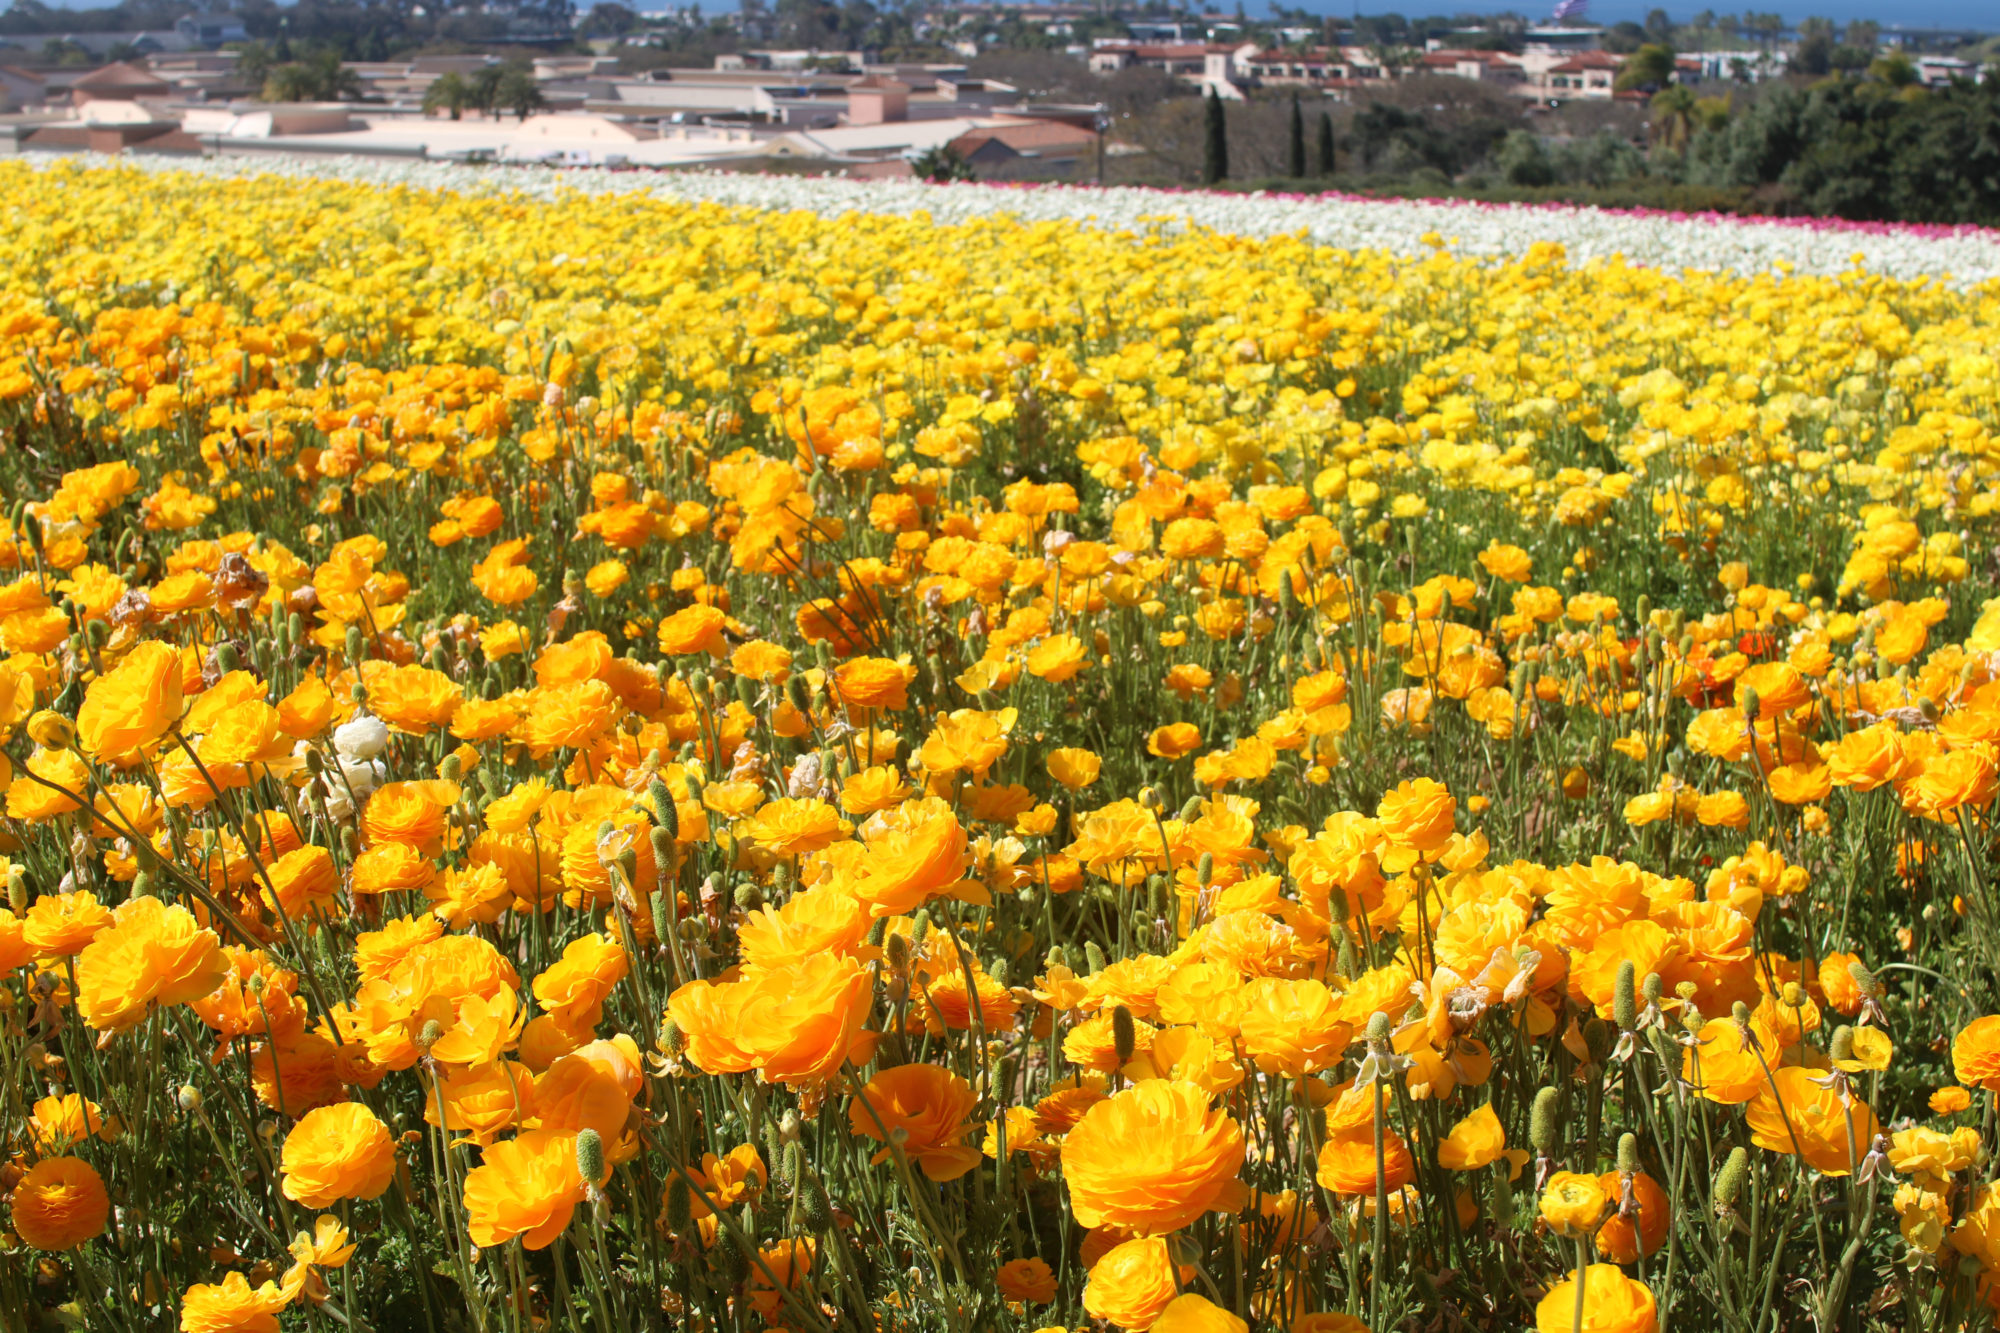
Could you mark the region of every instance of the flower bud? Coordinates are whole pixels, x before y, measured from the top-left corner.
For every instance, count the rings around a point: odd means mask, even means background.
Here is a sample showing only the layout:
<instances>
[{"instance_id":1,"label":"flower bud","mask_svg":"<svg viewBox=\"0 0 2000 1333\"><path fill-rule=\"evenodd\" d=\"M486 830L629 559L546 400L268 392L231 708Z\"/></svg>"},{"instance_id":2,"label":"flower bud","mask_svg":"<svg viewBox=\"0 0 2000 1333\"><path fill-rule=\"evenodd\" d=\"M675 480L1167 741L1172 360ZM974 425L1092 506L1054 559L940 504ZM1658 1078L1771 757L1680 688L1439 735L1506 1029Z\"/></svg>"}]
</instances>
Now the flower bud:
<instances>
[{"instance_id":1,"label":"flower bud","mask_svg":"<svg viewBox=\"0 0 2000 1333\"><path fill-rule=\"evenodd\" d=\"M1163 808L1163 801L1158 791L1149 785L1141 788L1137 798L1137 803L1143 808L1149 811L1156 812Z\"/></svg>"},{"instance_id":2,"label":"flower bud","mask_svg":"<svg viewBox=\"0 0 2000 1333\"><path fill-rule=\"evenodd\" d=\"M1613 1005L1615 1022L1621 1031L1631 1032L1637 1025L1638 1017L1635 989L1636 968L1632 960L1626 959L1619 963L1614 986Z\"/></svg>"},{"instance_id":3,"label":"flower bud","mask_svg":"<svg viewBox=\"0 0 2000 1333\"><path fill-rule=\"evenodd\" d=\"M26 727L27 733L36 744L50 750L67 750L75 744L75 726L70 719L51 709L41 709L34 712L29 719Z\"/></svg>"},{"instance_id":4,"label":"flower bud","mask_svg":"<svg viewBox=\"0 0 2000 1333\"><path fill-rule=\"evenodd\" d=\"M1212 853L1203 852L1197 863L1197 879L1200 886L1206 888L1212 883L1214 870L1214 858Z\"/></svg>"},{"instance_id":5,"label":"flower bud","mask_svg":"<svg viewBox=\"0 0 2000 1333\"><path fill-rule=\"evenodd\" d=\"M1753 723L1758 719L1761 708L1761 701L1758 691L1754 688L1746 685L1742 692L1741 711L1746 721Z\"/></svg>"},{"instance_id":6,"label":"flower bud","mask_svg":"<svg viewBox=\"0 0 2000 1333\"><path fill-rule=\"evenodd\" d=\"M678 1057L684 1053L687 1045L685 1035L674 1018L668 1017L662 1020L659 1031L658 1044L661 1050L673 1057Z\"/></svg>"},{"instance_id":7,"label":"flower bud","mask_svg":"<svg viewBox=\"0 0 2000 1333\"><path fill-rule=\"evenodd\" d=\"M1880 985L1873 973L1858 959L1849 964L1849 975L1857 989L1865 996L1879 999L1882 993Z\"/></svg>"},{"instance_id":8,"label":"flower bud","mask_svg":"<svg viewBox=\"0 0 2000 1333\"><path fill-rule=\"evenodd\" d=\"M671 837L678 839L679 825L677 804L665 782L656 775L648 785L648 794L655 813L655 828L667 831Z\"/></svg>"},{"instance_id":9,"label":"flower bud","mask_svg":"<svg viewBox=\"0 0 2000 1333\"><path fill-rule=\"evenodd\" d=\"M1558 1141L1561 1094L1555 1087L1545 1087L1538 1092L1532 1105L1530 1124L1530 1143L1541 1157L1552 1156Z\"/></svg>"},{"instance_id":10,"label":"flower bud","mask_svg":"<svg viewBox=\"0 0 2000 1333\"><path fill-rule=\"evenodd\" d=\"M1378 1044L1390 1042L1392 1036L1392 1026L1390 1018L1386 1013L1378 1011L1370 1017L1366 1029L1366 1038L1371 1043Z\"/></svg>"},{"instance_id":11,"label":"flower bud","mask_svg":"<svg viewBox=\"0 0 2000 1333\"><path fill-rule=\"evenodd\" d=\"M416 1039L416 1044L420 1051L427 1053L444 1036L444 1030L439 1020L431 1019L424 1023Z\"/></svg>"},{"instance_id":12,"label":"flower bud","mask_svg":"<svg viewBox=\"0 0 2000 1333\"><path fill-rule=\"evenodd\" d=\"M649 835L654 852L656 864L662 868L663 875L671 867L675 848L675 833L664 827L654 827Z\"/></svg>"},{"instance_id":13,"label":"flower bud","mask_svg":"<svg viewBox=\"0 0 2000 1333\"><path fill-rule=\"evenodd\" d=\"M1713 1192L1714 1205L1719 1210L1732 1206L1739 1195L1747 1176L1749 1163L1747 1152L1743 1147L1737 1147L1731 1151L1716 1179Z\"/></svg>"},{"instance_id":14,"label":"flower bud","mask_svg":"<svg viewBox=\"0 0 2000 1333\"><path fill-rule=\"evenodd\" d=\"M445 756L438 766L438 776L446 782L458 783L463 773L463 762L459 753L453 752Z\"/></svg>"},{"instance_id":15,"label":"flower bud","mask_svg":"<svg viewBox=\"0 0 2000 1333\"><path fill-rule=\"evenodd\" d=\"M913 950L921 950L931 927L932 919L928 909L920 909L915 915L910 936L910 944Z\"/></svg>"},{"instance_id":16,"label":"flower bud","mask_svg":"<svg viewBox=\"0 0 2000 1333\"><path fill-rule=\"evenodd\" d=\"M134 878L131 891L131 898L137 898L153 896L155 891L155 887L151 873L147 871L138 871Z\"/></svg>"},{"instance_id":17,"label":"flower bud","mask_svg":"<svg viewBox=\"0 0 2000 1333\"><path fill-rule=\"evenodd\" d=\"M1602 1066L1607 1062L1615 1044L1612 1025L1593 1015L1583 1026L1583 1034L1586 1047L1591 1063Z\"/></svg>"},{"instance_id":18,"label":"flower bud","mask_svg":"<svg viewBox=\"0 0 2000 1333\"><path fill-rule=\"evenodd\" d=\"M811 699L808 684L804 676L795 674L788 678L784 687L787 700L793 708L803 714L810 712Z\"/></svg>"},{"instance_id":19,"label":"flower bud","mask_svg":"<svg viewBox=\"0 0 2000 1333\"><path fill-rule=\"evenodd\" d=\"M183 1084L177 1092L177 1103L183 1112L194 1113L199 1112L203 1103L203 1098L199 1089L191 1084Z\"/></svg>"},{"instance_id":20,"label":"flower bud","mask_svg":"<svg viewBox=\"0 0 2000 1333\"><path fill-rule=\"evenodd\" d=\"M362 660L366 641L364 632L359 625L350 625L346 630L345 643L347 657L350 664L357 664Z\"/></svg>"},{"instance_id":21,"label":"flower bud","mask_svg":"<svg viewBox=\"0 0 2000 1333\"><path fill-rule=\"evenodd\" d=\"M1657 1005L1663 993L1664 983L1658 972L1648 972L1642 984L1642 992L1649 1004Z\"/></svg>"},{"instance_id":22,"label":"flower bud","mask_svg":"<svg viewBox=\"0 0 2000 1333\"><path fill-rule=\"evenodd\" d=\"M578 1169L586 1184L594 1187L602 1185L606 1178L605 1151L601 1135L596 1129L587 1127L579 1131L575 1146Z\"/></svg>"},{"instance_id":23,"label":"flower bud","mask_svg":"<svg viewBox=\"0 0 2000 1333\"><path fill-rule=\"evenodd\" d=\"M1190 823L1200 818L1202 814L1205 800L1202 796L1196 795L1189 798L1183 805L1178 814L1179 820L1183 823Z\"/></svg>"},{"instance_id":24,"label":"flower bud","mask_svg":"<svg viewBox=\"0 0 2000 1333\"><path fill-rule=\"evenodd\" d=\"M1617 1148L1617 1160L1618 1170L1627 1174L1637 1173L1641 1169L1638 1140L1635 1134L1627 1132L1620 1137Z\"/></svg>"},{"instance_id":25,"label":"flower bud","mask_svg":"<svg viewBox=\"0 0 2000 1333\"><path fill-rule=\"evenodd\" d=\"M1834 1031L1829 1046L1829 1056L1835 1063L1854 1060L1854 1043L1855 1033L1852 1026L1842 1025Z\"/></svg>"},{"instance_id":26,"label":"flower bud","mask_svg":"<svg viewBox=\"0 0 2000 1333\"><path fill-rule=\"evenodd\" d=\"M1106 959L1103 951L1096 941L1087 941L1084 948L1086 967L1086 974L1093 976L1102 971L1106 965Z\"/></svg>"},{"instance_id":27,"label":"flower bud","mask_svg":"<svg viewBox=\"0 0 2000 1333\"><path fill-rule=\"evenodd\" d=\"M677 1175L668 1183L665 1214L668 1231L678 1235L686 1232L691 1221L691 1192L685 1179Z\"/></svg>"},{"instance_id":28,"label":"flower bud","mask_svg":"<svg viewBox=\"0 0 2000 1333\"><path fill-rule=\"evenodd\" d=\"M1125 1004L1117 1004L1112 1009L1112 1027L1115 1049L1121 1066L1132 1060L1136 1051L1136 1027L1134 1017L1130 1009Z\"/></svg>"}]
</instances>

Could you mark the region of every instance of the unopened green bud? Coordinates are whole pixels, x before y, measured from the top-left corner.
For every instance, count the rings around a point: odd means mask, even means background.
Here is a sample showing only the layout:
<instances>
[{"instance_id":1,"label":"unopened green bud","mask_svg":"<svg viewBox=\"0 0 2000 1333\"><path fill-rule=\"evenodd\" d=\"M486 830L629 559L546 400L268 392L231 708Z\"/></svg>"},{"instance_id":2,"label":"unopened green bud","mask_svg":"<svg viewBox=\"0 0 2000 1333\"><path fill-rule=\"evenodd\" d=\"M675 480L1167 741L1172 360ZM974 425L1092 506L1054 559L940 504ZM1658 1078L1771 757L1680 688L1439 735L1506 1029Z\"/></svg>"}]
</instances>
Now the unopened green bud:
<instances>
[{"instance_id":1,"label":"unopened green bud","mask_svg":"<svg viewBox=\"0 0 2000 1333\"><path fill-rule=\"evenodd\" d=\"M1112 1027L1115 1050L1121 1066L1132 1060L1136 1051L1136 1023L1131 1011L1125 1004L1117 1004L1112 1009Z\"/></svg>"},{"instance_id":2,"label":"unopened green bud","mask_svg":"<svg viewBox=\"0 0 2000 1333\"><path fill-rule=\"evenodd\" d=\"M1614 1019L1620 1030L1630 1032L1636 1027L1638 1019L1635 979L1636 969L1633 962L1627 958L1619 963L1614 985L1613 1002Z\"/></svg>"},{"instance_id":3,"label":"unopened green bud","mask_svg":"<svg viewBox=\"0 0 2000 1333\"><path fill-rule=\"evenodd\" d=\"M1190 823L1200 818L1202 814L1205 798L1197 795L1189 798L1183 805L1178 814L1179 820L1184 823Z\"/></svg>"},{"instance_id":4,"label":"unopened green bud","mask_svg":"<svg viewBox=\"0 0 2000 1333\"><path fill-rule=\"evenodd\" d=\"M605 1155L602 1137L596 1129L586 1127L579 1132L575 1146L577 1163L580 1174L587 1185L600 1186L606 1178Z\"/></svg>"},{"instance_id":5,"label":"unopened green bud","mask_svg":"<svg viewBox=\"0 0 2000 1333\"><path fill-rule=\"evenodd\" d=\"M1366 1038L1370 1043L1381 1044L1389 1042L1392 1037L1392 1024L1388 1013L1378 1011L1369 1018L1366 1028Z\"/></svg>"},{"instance_id":6,"label":"unopened green bud","mask_svg":"<svg viewBox=\"0 0 2000 1333\"><path fill-rule=\"evenodd\" d=\"M1649 1004L1657 1005L1663 993L1663 980L1657 972L1648 972L1642 984L1642 992Z\"/></svg>"},{"instance_id":7,"label":"unopened green bud","mask_svg":"<svg viewBox=\"0 0 2000 1333\"><path fill-rule=\"evenodd\" d=\"M921 950L924 944L932 924L932 917L927 909L920 909L915 915L910 936L910 944L913 949Z\"/></svg>"},{"instance_id":8,"label":"unopened green bud","mask_svg":"<svg viewBox=\"0 0 2000 1333\"><path fill-rule=\"evenodd\" d=\"M1855 1033L1852 1026L1842 1025L1836 1029L1830 1041L1829 1050L1830 1058L1836 1062L1854 1060L1854 1045Z\"/></svg>"},{"instance_id":9,"label":"unopened green bud","mask_svg":"<svg viewBox=\"0 0 2000 1333\"><path fill-rule=\"evenodd\" d=\"M136 874L132 885L131 898L139 898L154 896L155 886L151 873L146 871L141 871Z\"/></svg>"},{"instance_id":10,"label":"unopened green bud","mask_svg":"<svg viewBox=\"0 0 2000 1333\"><path fill-rule=\"evenodd\" d=\"M763 906L764 899L761 887L754 880L745 880L736 887L734 899L737 908L746 912L754 912Z\"/></svg>"},{"instance_id":11,"label":"unopened green bud","mask_svg":"<svg viewBox=\"0 0 2000 1333\"><path fill-rule=\"evenodd\" d=\"M1532 1105L1530 1123L1530 1143L1540 1156L1547 1157L1553 1154L1558 1143L1561 1095L1555 1087L1545 1087L1537 1093Z\"/></svg>"},{"instance_id":12,"label":"unopened green bud","mask_svg":"<svg viewBox=\"0 0 2000 1333\"><path fill-rule=\"evenodd\" d=\"M427 1053L444 1035L442 1024L435 1018L424 1023L416 1039L416 1044L420 1051Z\"/></svg>"},{"instance_id":13,"label":"unopened green bud","mask_svg":"<svg viewBox=\"0 0 2000 1333\"><path fill-rule=\"evenodd\" d=\"M1212 853L1203 852L1197 863L1197 881L1201 887L1206 888L1212 883L1214 871L1214 858Z\"/></svg>"},{"instance_id":14,"label":"unopened green bud","mask_svg":"<svg viewBox=\"0 0 2000 1333\"><path fill-rule=\"evenodd\" d=\"M363 658L366 642L366 635L359 625L350 625L347 629L345 639L347 658L351 664L360 662Z\"/></svg>"},{"instance_id":15,"label":"unopened green bud","mask_svg":"<svg viewBox=\"0 0 2000 1333\"><path fill-rule=\"evenodd\" d=\"M809 713L811 700L808 684L804 676L795 674L788 678L785 684L785 694L788 702L800 713Z\"/></svg>"},{"instance_id":16,"label":"unopened green bud","mask_svg":"<svg viewBox=\"0 0 2000 1333\"><path fill-rule=\"evenodd\" d=\"M690 1224L692 1203L691 1192L685 1179L677 1175L667 1184L666 1219L668 1230L678 1235L686 1232Z\"/></svg>"},{"instance_id":17,"label":"unopened green bud","mask_svg":"<svg viewBox=\"0 0 2000 1333\"><path fill-rule=\"evenodd\" d=\"M1848 972L1851 979L1858 990L1865 996L1872 998L1879 998L1882 992L1879 983L1873 973L1858 959L1849 964Z\"/></svg>"},{"instance_id":18,"label":"unopened green bud","mask_svg":"<svg viewBox=\"0 0 2000 1333\"><path fill-rule=\"evenodd\" d=\"M1761 697L1755 688L1746 685L1742 690L1741 709L1743 715L1746 720L1753 723L1758 719L1761 709Z\"/></svg>"},{"instance_id":19,"label":"unopened green bud","mask_svg":"<svg viewBox=\"0 0 2000 1333\"><path fill-rule=\"evenodd\" d=\"M1731 1207L1740 1194L1748 1174L1749 1162L1747 1151L1739 1146L1731 1151L1716 1179L1713 1194L1714 1204L1719 1209Z\"/></svg>"},{"instance_id":20,"label":"unopened green bud","mask_svg":"<svg viewBox=\"0 0 2000 1333\"><path fill-rule=\"evenodd\" d=\"M1612 1025L1594 1016L1584 1024L1583 1035L1591 1063L1601 1065L1606 1063L1614 1048L1615 1042Z\"/></svg>"},{"instance_id":21,"label":"unopened green bud","mask_svg":"<svg viewBox=\"0 0 2000 1333\"><path fill-rule=\"evenodd\" d=\"M1084 947L1086 970L1086 974L1093 976L1102 971L1106 965L1105 953L1096 941L1087 941Z\"/></svg>"},{"instance_id":22,"label":"unopened green bud","mask_svg":"<svg viewBox=\"0 0 2000 1333\"><path fill-rule=\"evenodd\" d=\"M1617 1149L1617 1165L1619 1171L1629 1174L1637 1173L1641 1169L1638 1139L1636 1135L1628 1132L1620 1136Z\"/></svg>"}]
</instances>

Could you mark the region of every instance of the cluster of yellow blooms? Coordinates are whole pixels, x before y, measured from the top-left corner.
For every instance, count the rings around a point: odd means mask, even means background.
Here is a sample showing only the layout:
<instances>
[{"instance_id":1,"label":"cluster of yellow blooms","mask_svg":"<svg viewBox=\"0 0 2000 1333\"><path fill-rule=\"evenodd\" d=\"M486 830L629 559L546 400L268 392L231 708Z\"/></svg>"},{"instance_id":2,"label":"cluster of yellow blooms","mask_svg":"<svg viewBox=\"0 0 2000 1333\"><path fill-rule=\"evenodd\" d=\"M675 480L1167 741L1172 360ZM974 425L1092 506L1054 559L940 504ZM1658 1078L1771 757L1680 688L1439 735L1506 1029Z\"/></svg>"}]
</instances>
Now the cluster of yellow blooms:
<instances>
[{"instance_id":1,"label":"cluster of yellow blooms","mask_svg":"<svg viewBox=\"0 0 2000 1333\"><path fill-rule=\"evenodd\" d=\"M113 1329L939 1328L1323 1333L1459 1325L1544 1331L1990 1326L2000 1302L2000 1016L1993 807L2000 783L2000 601L1981 601L1993 564L2000 291L1881 279L1675 274L1535 250L1510 262L1344 252L1295 240L734 211L629 198L527 198L0 165L0 774L0 1308Z\"/></svg>"}]
</instances>

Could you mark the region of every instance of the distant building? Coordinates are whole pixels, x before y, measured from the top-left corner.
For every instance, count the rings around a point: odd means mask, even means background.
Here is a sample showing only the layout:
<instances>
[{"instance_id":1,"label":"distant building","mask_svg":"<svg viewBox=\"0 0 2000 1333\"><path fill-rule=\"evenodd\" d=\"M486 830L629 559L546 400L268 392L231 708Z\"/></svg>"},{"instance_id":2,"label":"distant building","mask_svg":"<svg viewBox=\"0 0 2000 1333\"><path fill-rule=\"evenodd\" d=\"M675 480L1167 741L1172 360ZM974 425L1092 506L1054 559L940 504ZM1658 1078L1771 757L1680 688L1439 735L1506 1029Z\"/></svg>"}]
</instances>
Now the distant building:
<instances>
[{"instance_id":1,"label":"distant building","mask_svg":"<svg viewBox=\"0 0 2000 1333\"><path fill-rule=\"evenodd\" d=\"M211 49L218 48L227 43L245 41L249 33L239 15L226 13L198 13L183 16L175 22L175 31L192 46Z\"/></svg>"},{"instance_id":2,"label":"distant building","mask_svg":"<svg viewBox=\"0 0 2000 1333\"><path fill-rule=\"evenodd\" d=\"M48 85L40 76L14 66L0 65L0 112L14 112L42 107L48 102Z\"/></svg>"},{"instance_id":3,"label":"distant building","mask_svg":"<svg viewBox=\"0 0 2000 1333\"><path fill-rule=\"evenodd\" d=\"M94 100L135 101L142 99L165 99L173 94L172 86L149 69L126 62L115 62L78 77L71 86L71 100L73 105L81 106Z\"/></svg>"}]
</instances>

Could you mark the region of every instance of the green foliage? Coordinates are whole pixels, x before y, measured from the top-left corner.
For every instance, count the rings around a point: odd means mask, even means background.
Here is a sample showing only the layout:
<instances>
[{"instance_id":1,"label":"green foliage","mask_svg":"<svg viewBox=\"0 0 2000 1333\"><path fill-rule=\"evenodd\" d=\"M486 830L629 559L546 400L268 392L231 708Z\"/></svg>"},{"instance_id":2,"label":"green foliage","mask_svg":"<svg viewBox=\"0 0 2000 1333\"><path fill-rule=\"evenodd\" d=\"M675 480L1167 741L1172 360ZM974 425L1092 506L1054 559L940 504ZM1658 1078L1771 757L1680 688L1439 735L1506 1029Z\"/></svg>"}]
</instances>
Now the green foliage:
<instances>
[{"instance_id":1,"label":"green foliage","mask_svg":"<svg viewBox=\"0 0 2000 1333\"><path fill-rule=\"evenodd\" d=\"M911 171L917 178L937 183L975 180L978 176L972 166L954 146L947 144L923 151L911 160Z\"/></svg>"},{"instance_id":2,"label":"green foliage","mask_svg":"<svg viewBox=\"0 0 2000 1333\"><path fill-rule=\"evenodd\" d=\"M1935 90L1870 81L1834 80L1807 89L1777 88L1726 127L1697 134L1690 151L1689 179L1693 184L1761 189L1790 210L1862 220L1895 220L1931 223L2000 223L2000 84L1959 83Z\"/></svg>"}]
</instances>

